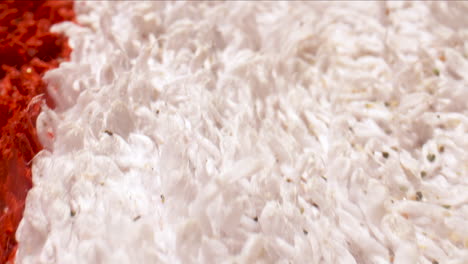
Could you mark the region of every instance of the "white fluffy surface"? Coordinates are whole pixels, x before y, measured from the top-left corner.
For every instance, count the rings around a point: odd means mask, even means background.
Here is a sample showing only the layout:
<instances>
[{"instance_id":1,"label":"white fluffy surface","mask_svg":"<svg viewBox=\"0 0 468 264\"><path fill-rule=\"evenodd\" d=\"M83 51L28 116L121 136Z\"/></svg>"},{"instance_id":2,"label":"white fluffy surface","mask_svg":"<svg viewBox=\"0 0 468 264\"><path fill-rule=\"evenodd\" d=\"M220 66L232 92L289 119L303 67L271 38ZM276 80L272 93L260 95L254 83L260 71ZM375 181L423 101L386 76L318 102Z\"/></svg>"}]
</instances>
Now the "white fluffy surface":
<instances>
[{"instance_id":1,"label":"white fluffy surface","mask_svg":"<svg viewBox=\"0 0 468 264\"><path fill-rule=\"evenodd\" d=\"M350 3L252 2L80 2L75 5L81 27L67 22L57 26L54 30L67 34L74 50L71 61L48 73L49 89L59 103L56 111L45 109L38 120L40 137L47 149L36 157L33 167L34 187L29 193L23 220L17 233L19 244L17 263L357 263L420 263L467 264L468 258L468 4L461 2L354 2Z\"/></svg>"}]
</instances>

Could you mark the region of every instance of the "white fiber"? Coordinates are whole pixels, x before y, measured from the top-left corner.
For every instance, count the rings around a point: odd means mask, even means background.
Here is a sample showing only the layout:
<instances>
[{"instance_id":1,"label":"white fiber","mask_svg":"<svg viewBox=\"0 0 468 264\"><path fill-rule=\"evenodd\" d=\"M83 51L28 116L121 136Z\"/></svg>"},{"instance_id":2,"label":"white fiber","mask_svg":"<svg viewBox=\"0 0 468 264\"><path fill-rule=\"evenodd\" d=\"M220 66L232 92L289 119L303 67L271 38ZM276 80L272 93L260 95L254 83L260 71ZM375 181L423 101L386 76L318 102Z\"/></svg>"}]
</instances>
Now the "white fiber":
<instances>
[{"instance_id":1,"label":"white fiber","mask_svg":"<svg viewBox=\"0 0 468 264\"><path fill-rule=\"evenodd\" d=\"M243 2L78 1L74 4L79 25L67 22L54 26L55 31L66 33L73 50L71 60L45 75L58 106L55 110L44 109L37 122L39 136L46 148L34 159L33 170L34 187L28 195L24 216L17 233L19 244L16 263L40 263L329 263L468 264L468 16L468 4L462 1L294 2Z\"/></svg>"}]
</instances>

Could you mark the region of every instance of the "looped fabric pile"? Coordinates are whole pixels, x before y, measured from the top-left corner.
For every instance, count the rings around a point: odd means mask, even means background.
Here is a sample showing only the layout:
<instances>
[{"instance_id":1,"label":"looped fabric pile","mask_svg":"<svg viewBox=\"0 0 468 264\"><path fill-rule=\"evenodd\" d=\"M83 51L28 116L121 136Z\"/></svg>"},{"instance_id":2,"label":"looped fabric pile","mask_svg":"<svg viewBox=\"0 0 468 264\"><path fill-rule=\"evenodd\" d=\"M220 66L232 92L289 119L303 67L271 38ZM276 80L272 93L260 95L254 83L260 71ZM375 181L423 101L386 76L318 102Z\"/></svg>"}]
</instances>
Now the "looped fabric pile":
<instances>
[{"instance_id":1,"label":"looped fabric pile","mask_svg":"<svg viewBox=\"0 0 468 264\"><path fill-rule=\"evenodd\" d=\"M65 22L52 26L53 31L68 36L72 59L44 75L48 93L55 102L55 110L44 104L36 122L38 137L45 149L34 158L32 167L33 187L28 194L23 218L16 234L19 244L16 263L421 263L468 264L468 28L468 4L464 2L241 2L79 1L74 4L77 23Z\"/></svg>"}]
</instances>

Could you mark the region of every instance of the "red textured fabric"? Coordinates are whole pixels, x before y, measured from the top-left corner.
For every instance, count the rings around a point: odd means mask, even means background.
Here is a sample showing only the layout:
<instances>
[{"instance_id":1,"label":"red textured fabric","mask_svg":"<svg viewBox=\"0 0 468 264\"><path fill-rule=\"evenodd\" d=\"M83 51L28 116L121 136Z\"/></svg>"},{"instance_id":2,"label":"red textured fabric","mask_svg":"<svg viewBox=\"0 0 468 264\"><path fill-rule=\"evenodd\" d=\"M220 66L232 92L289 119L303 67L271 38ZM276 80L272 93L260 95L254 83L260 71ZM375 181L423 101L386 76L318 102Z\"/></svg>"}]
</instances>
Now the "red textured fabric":
<instances>
[{"instance_id":1,"label":"red textured fabric","mask_svg":"<svg viewBox=\"0 0 468 264\"><path fill-rule=\"evenodd\" d=\"M47 70L57 67L61 61L69 57L71 50L67 44L67 40L63 35L54 34L49 31L51 25L66 20L74 20L73 3L69 1L0 1L0 8L0 263L12 262L17 248L15 233L23 214L25 200L28 190L32 187L32 183L30 162L36 153L42 148L37 136L35 128L36 119L40 111L40 105L45 100L50 107L55 106L45 93L45 85L41 78Z\"/></svg>"}]
</instances>

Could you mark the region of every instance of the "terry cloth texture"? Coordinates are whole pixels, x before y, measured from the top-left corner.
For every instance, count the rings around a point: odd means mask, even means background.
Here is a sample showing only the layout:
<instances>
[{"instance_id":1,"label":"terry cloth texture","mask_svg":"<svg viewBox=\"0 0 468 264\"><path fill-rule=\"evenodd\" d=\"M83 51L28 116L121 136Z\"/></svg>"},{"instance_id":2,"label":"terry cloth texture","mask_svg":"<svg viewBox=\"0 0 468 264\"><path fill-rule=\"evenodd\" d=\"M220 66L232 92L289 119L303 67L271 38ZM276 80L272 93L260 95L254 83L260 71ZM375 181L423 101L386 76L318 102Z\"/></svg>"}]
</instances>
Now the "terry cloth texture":
<instances>
[{"instance_id":1,"label":"terry cloth texture","mask_svg":"<svg viewBox=\"0 0 468 264\"><path fill-rule=\"evenodd\" d=\"M75 5L79 26L66 21L53 29L68 36L73 50L71 61L46 74L49 91L58 104L55 110L45 108L37 120L39 137L46 148L33 161L33 188L28 195L25 213L17 235L20 245L17 257L19 263L383 263L468 263L468 106L468 6L466 2L239 2L126 2L78 1ZM55 139L47 138L47 131L54 131Z\"/></svg>"}]
</instances>

